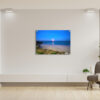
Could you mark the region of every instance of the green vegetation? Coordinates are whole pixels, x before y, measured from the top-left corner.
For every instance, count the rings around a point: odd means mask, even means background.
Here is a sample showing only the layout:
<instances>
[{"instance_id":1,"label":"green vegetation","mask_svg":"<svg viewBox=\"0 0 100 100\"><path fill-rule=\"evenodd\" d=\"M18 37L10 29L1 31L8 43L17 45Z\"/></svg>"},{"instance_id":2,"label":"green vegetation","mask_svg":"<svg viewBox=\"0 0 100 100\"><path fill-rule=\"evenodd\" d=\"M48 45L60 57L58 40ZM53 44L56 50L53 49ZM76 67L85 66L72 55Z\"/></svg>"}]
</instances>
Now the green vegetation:
<instances>
[{"instance_id":1,"label":"green vegetation","mask_svg":"<svg viewBox=\"0 0 100 100\"><path fill-rule=\"evenodd\" d=\"M89 70L87 69L83 69L83 72L89 72Z\"/></svg>"},{"instance_id":2,"label":"green vegetation","mask_svg":"<svg viewBox=\"0 0 100 100\"><path fill-rule=\"evenodd\" d=\"M39 54L65 54L65 52L61 52L52 50L44 49L37 47L36 49L36 53Z\"/></svg>"}]
</instances>

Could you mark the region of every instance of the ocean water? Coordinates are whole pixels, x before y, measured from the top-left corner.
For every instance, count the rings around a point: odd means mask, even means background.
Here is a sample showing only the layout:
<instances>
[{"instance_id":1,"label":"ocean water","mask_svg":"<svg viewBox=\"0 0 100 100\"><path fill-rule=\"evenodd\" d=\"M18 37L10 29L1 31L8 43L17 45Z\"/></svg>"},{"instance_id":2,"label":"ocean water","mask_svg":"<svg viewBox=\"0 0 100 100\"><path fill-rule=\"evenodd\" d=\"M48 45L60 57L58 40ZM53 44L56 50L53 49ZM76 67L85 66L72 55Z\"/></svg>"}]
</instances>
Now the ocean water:
<instances>
[{"instance_id":1,"label":"ocean water","mask_svg":"<svg viewBox=\"0 0 100 100\"><path fill-rule=\"evenodd\" d=\"M42 44L45 45L59 45L70 46L70 41L53 41L55 42L49 41L42 41Z\"/></svg>"}]
</instances>

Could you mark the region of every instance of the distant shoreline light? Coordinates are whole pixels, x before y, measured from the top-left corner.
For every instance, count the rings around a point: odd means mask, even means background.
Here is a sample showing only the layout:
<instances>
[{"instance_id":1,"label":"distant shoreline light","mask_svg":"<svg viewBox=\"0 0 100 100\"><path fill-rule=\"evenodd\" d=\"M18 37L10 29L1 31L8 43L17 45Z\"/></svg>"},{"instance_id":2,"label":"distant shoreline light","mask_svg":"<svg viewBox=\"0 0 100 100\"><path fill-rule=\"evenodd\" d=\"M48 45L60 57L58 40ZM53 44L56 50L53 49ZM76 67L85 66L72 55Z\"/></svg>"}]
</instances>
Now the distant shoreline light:
<instances>
[{"instance_id":1,"label":"distant shoreline light","mask_svg":"<svg viewBox=\"0 0 100 100\"><path fill-rule=\"evenodd\" d=\"M55 41L55 39L52 39L52 41Z\"/></svg>"}]
</instances>

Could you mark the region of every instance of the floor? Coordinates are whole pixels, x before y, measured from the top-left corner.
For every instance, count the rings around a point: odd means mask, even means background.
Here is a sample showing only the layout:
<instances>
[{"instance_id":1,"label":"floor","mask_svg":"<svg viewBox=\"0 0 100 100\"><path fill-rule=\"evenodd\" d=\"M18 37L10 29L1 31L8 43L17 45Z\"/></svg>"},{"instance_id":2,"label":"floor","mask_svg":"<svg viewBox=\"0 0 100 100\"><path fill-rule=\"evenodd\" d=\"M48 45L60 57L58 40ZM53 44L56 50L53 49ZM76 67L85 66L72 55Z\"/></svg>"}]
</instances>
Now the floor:
<instances>
[{"instance_id":1,"label":"floor","mask_svg":"<svg viewBox=\"0 0 100 100\"><path fill-rule=\"evenodd\" d=\"M63 86L65 87L61 86L48 86L50 87L44 86L34 86L32 87L1 87L0 90L0 100L100 100L100 90L99 88L95 88L92 90L88 90L87 92L86 87L67 87Z\"/></svg>"}]
</instances>

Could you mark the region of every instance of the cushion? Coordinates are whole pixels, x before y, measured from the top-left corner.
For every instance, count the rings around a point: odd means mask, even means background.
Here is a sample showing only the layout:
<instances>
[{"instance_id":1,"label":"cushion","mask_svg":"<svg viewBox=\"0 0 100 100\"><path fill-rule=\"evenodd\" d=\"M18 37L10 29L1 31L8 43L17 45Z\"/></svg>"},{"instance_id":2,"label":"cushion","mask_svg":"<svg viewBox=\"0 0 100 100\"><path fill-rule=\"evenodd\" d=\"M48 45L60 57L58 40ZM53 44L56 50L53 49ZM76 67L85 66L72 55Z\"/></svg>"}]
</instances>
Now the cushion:
<instances>
[{"instance_id":1,"label":"cushion","mask_svg":"<svg viewBox=\"0 0 100 100\"><path fill-rule=\"evenodd\" d=\"M89 75L87 78L88 81L97 82L98 80L98 75Z\"/></svg>"}]
</instances>

